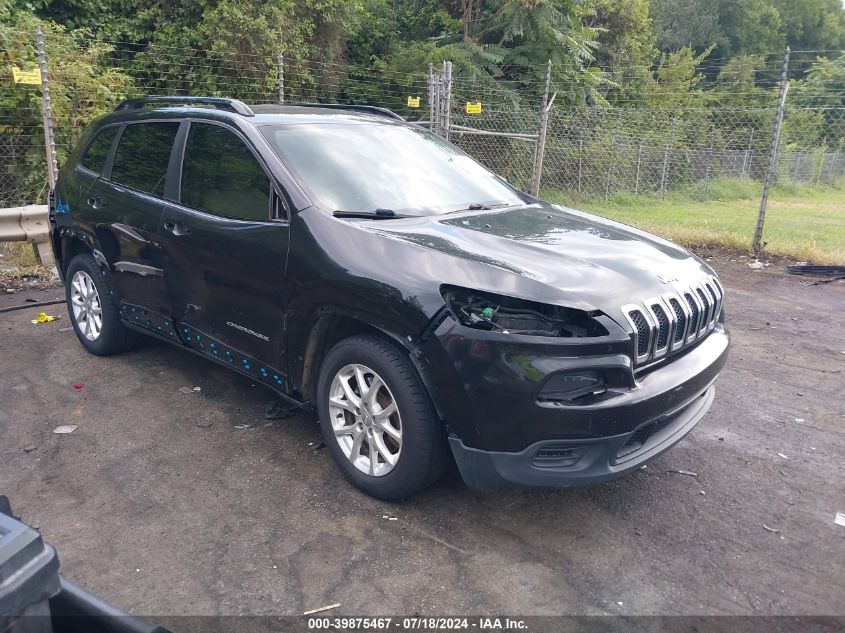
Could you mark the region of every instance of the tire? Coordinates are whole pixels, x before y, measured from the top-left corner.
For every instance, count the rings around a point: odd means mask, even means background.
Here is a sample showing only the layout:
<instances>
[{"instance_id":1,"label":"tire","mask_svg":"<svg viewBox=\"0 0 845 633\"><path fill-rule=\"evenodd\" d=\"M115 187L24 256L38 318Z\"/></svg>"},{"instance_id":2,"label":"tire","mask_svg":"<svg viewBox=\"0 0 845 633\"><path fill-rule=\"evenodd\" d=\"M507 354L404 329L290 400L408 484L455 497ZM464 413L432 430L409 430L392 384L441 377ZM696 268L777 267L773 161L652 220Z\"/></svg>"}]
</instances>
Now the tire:
<instances>
[{"instance_id":1,"label":"tire","mask_svg":"<svg viewBox=\"0 0 845 633\"><path fill-rule=\"evenodd\" d=\"M65 277L66 302L71 323L80 342L90 353L101 356L110 355L126 351L133 346L137 338L136 333L125 327L120 320L118 306L106 273L89 254L81 254L74 257L69 263ZM97 328L96 307L99 306L99 328ZM73 308L75 304L84 308L81 313ZM89 302L84 298L87 291L92 298ZM93 287L94 293L90 292Z\"/></svg>"},{"instance_id":2,"label":"tire","mask_svg":"<svg viewBox=\"0 0 845 633\"><path fill-rule=\"evenodd\" d=\"M373 335L358 335L340 341L328 353L322 362L317 388L317 406L323 438L339 468L355 487L375 498L391 501L410 496L435 482L444 472L448 462L448 451L444 426L436 416L426 391L405 352L386 338ZM354 414L355 400L350 400L343 388L344 377L348 377L346 384L360 403L360 415ZM344 430L357 425L363 435L356 451L356 432L339 435L334 429ZM361 374L368 390L362 399L355 367L361 368ZM374 383L377 387L371 403L366 397ZM396 414L389 414L392 401L396 406ZM388 424L393 432L383 432ZM394 437L398 431L402 439ZM389 463L391 455L396 463ZM384 384L378 385L376 377Z\"/></svg>"}]
</instances>

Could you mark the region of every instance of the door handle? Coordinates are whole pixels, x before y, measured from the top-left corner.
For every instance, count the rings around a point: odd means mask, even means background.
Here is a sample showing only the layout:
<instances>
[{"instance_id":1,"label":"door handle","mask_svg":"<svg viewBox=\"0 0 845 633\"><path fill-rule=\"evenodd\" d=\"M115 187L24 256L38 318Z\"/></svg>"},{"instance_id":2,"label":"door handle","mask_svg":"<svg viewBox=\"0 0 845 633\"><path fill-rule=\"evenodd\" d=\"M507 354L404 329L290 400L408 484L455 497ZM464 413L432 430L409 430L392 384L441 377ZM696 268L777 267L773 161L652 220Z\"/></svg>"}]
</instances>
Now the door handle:
<instances>
[{"instance_id":1,"label":"door handle","mask_svg":"<svg viewBox=\"0 0 845 633\"><path fill-rule=\"evenodd\" d=\"M101 208L105 206L105 202L102 198L98 197L90 197L87 199L87 203L91 208L97 209Z\"/></svg>"},{"instance_id":2,"label":"door handle","mask_svg":"<svg viewBox=\"0 0 845 633\"><path fill-rule=\"evenodd\" d=\"M163 225L165 230L169 231L175 236L182 236L191 234L191 229L183 224L182 221L166 220Z\"/></svg>"}]
</instances>

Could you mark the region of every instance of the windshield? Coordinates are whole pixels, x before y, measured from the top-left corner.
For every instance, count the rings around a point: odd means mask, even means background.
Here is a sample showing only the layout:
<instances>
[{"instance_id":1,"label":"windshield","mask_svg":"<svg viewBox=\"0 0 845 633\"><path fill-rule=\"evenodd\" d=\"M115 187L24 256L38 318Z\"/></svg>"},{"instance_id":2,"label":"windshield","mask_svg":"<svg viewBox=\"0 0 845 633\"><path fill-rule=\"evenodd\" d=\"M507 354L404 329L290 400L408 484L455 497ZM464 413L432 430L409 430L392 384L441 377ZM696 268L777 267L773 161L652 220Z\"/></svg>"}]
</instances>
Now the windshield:
<instances>
[{"instance_id":1,"label":"windshield","mask_svg":"<svg viewBox=\"0 0 845 633\"><path fill-rule=\"evenodd\" d=\"M479 206L520 205L523 201L512 188L459 150L428 131L406 126L374 123L328 123L304 126L284 125L262 127L262 131L275 150L316 198L320 205L330 211L370 214L379 209L388 209L400 215L431 215Z\"/></svg>"}]
</instances>

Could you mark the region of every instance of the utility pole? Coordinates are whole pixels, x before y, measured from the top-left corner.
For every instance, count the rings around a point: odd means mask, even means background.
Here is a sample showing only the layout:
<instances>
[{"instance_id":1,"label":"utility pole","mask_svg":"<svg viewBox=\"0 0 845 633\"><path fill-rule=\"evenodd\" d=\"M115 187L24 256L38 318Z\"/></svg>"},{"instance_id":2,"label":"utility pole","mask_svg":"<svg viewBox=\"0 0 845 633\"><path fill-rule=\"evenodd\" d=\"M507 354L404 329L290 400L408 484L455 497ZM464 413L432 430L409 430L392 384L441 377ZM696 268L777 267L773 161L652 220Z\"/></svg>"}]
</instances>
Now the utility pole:
<instances>
[{"instance_id":1,"label":"utility pole","mask_svg":"<svg viewBox=\"0 0 845 633\"><path fill-rule=\"evenodd\" d=\"M755 256L759 255L762 248L762 237L769 192L771 186L775 179L777 168L777 159L780 135L787 93L789 88L788 75L790 52L791 48L787 47L784 57L782 70L778 103L773 131L769 165L763 187L758 215L752 245L752 251Z\"/></svg>"}]
</instances>

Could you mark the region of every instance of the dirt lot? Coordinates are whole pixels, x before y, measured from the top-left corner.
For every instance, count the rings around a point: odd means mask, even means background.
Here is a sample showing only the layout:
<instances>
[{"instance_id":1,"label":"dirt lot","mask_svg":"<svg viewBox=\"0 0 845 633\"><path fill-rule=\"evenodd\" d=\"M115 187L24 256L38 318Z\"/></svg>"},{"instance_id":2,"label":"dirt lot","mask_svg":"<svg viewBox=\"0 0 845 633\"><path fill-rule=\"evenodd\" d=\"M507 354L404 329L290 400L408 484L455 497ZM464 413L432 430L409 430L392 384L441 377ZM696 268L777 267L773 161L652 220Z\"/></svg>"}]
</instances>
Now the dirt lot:
<instances>
[{"instance_id":1,"label":"dirt lot","mask_svg":"<svg viewBox=\"0 0 845 633\"><path fill-rule=\"evenodd\" d=\"M467 490L454 473L413 500L393 505L366 498L344 482L321 443L313 417L305 415L268 424L263 414L273 395L263 388L176 348L149 341L127 355L103 359L87 355L76 341L62 305L53 308L63 319L38 326L30 324L37 308L0 315L0 490L10 496L14 508L59 550L64 574L117 606L138 614L288 614L338 602L337 614L483 613L538 614L845 614L845 528L833 523L845 504L845 282L811 286L772 267L758 272L719 256L714 262L727 288L733 354L718 383L715 407L685 441L632 477L587 489L478 493ZM58 296L60 288L0 297L1 306ZM80 425L71 435L52 434L60 423Z\"/></svg>"}]
</instances>

